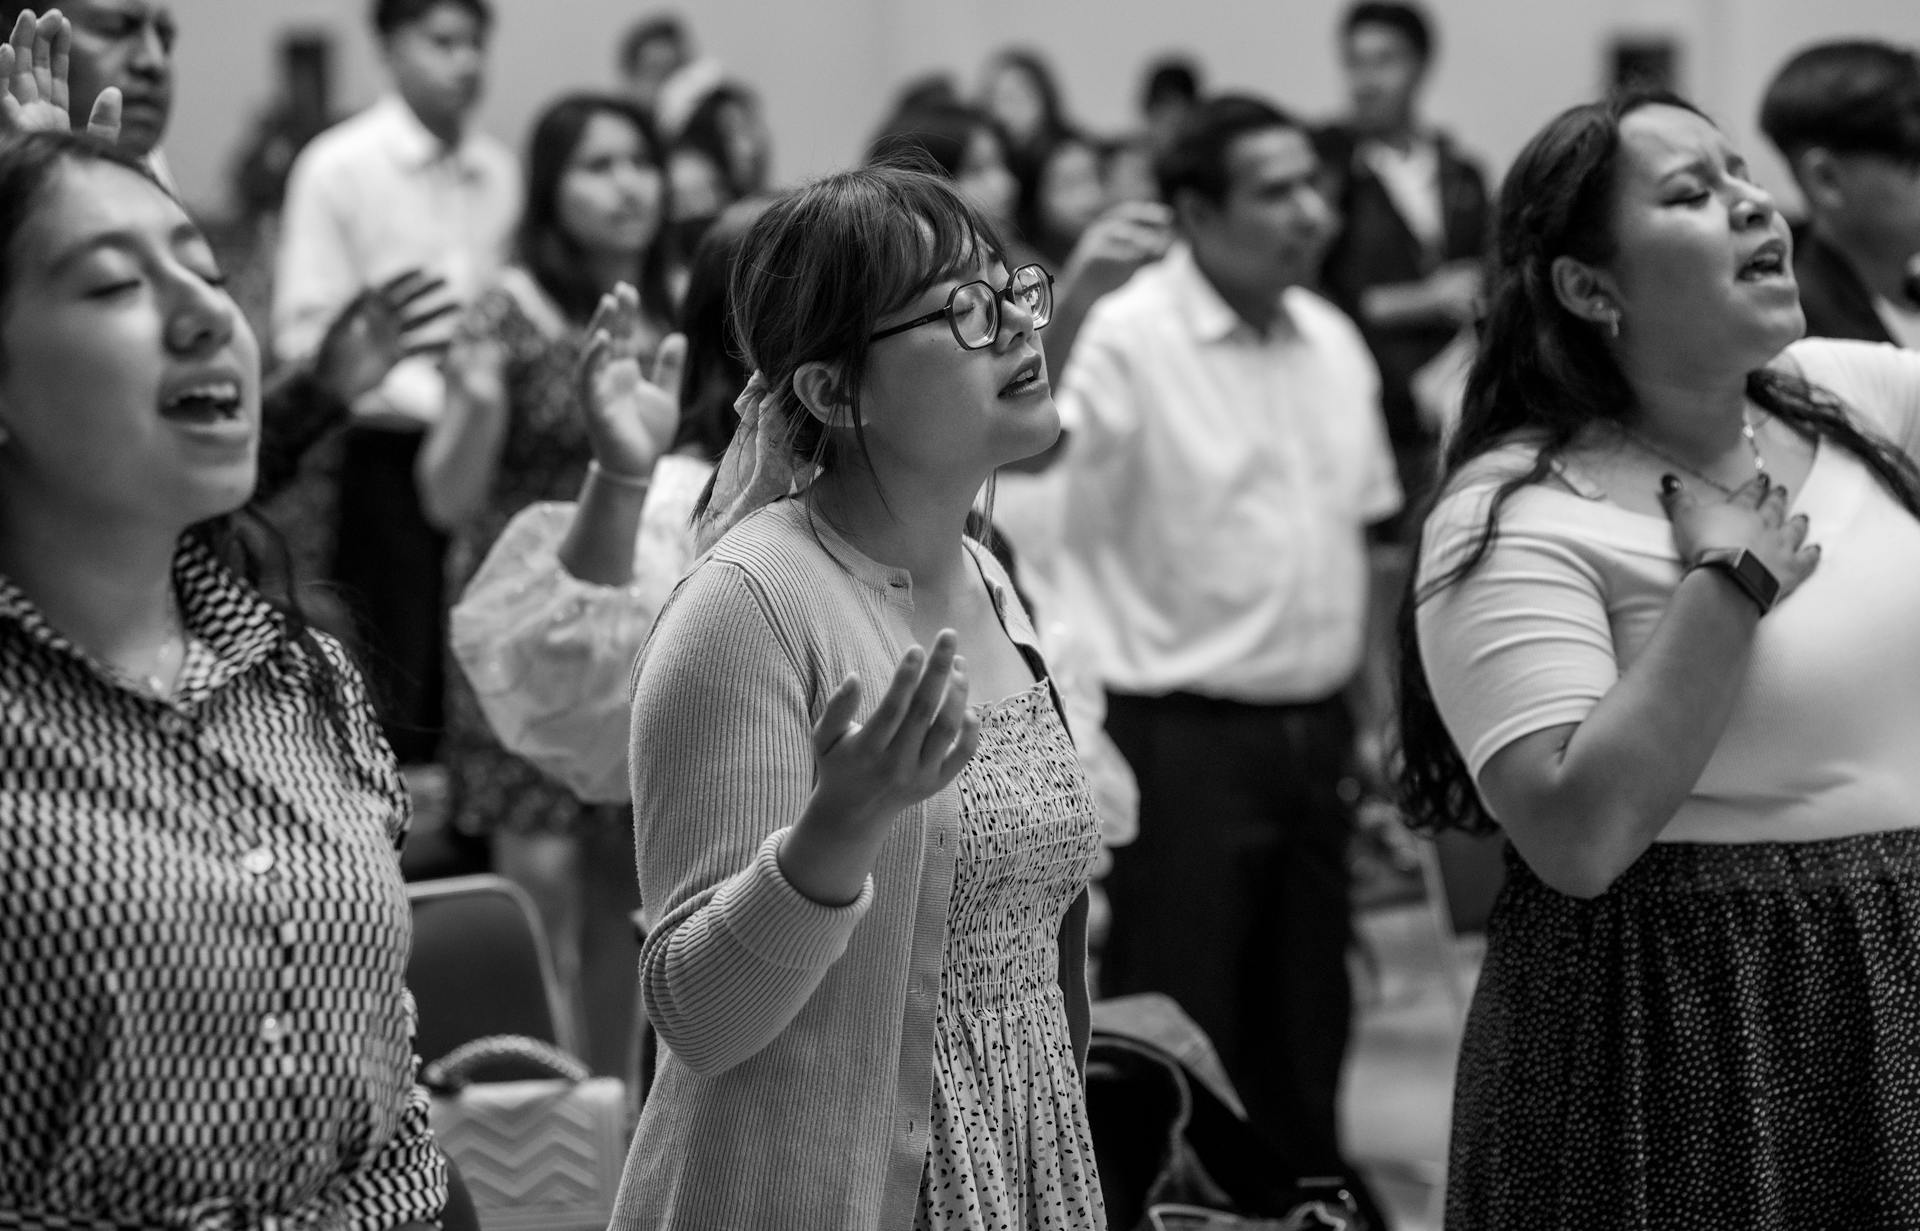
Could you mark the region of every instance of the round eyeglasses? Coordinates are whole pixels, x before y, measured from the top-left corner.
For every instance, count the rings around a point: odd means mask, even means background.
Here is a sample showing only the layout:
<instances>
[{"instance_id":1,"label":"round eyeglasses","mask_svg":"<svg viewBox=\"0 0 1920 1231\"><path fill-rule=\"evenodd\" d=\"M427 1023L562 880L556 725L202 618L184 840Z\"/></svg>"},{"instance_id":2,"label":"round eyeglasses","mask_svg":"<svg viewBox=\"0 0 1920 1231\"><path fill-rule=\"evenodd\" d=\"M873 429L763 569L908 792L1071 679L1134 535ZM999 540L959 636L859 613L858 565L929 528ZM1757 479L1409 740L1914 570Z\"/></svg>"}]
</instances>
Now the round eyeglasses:
<instances>
[{"instance_id":1,"label":"round eyeglasses","mask_svg":"<svg viewBox=\"0 0 1920 1231\"><path fill-rule=\"evenodd\" d=\"M942 309L874 332L868 339L871 343L945 318L958 344L967 350L978 350L992 345L1001 329L1001 301L1017 303L1028 312L1035 331L1048 325L1053 309L1053 276L1039 264L1028 264L1013 270L1006 285L997 292L984 280L969 281L954 288Z\"/></svg>"}]
</instances>

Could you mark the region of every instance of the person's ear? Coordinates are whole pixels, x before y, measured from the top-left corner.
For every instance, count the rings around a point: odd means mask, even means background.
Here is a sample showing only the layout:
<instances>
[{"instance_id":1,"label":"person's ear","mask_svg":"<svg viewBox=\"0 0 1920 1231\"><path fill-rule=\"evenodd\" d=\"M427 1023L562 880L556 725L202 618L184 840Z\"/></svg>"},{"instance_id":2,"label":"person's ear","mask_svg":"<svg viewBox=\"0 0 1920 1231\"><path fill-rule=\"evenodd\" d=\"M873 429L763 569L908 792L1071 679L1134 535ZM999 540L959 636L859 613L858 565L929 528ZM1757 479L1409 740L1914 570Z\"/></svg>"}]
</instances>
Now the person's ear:
<instances>
[{"instance_id":1,"label":"person's ear","mask_svg":"<svg viewBox=\"0 0 1920 1231\"><path fill-rule=\"evenodd\" d=\"M1172 205L1176 223L1182 235L1190 236L1218 216L1221 207L1208 199L1201 193L1192 189L1182 189L1175 194Z\"/></svg>"},{"instance_id":2,"label":"person's ear","mask_svg":"<svg viewBox=\"0 0 1920 1231\"><path fill-rule=\"evenodd\" d=\"M1843 167L1831 151L1823 147L1809 147L1792 161L1792 171L1810 210L1816 213L1830 213L1844 209L1847 203L1846 183Z\"/></svg>"},{"instance_id":3,"label":"person's ear","mask_svg":"<svg viewBox=\"0 0 1920 1231\"><path fill-rule=\"evenodd\" d=\"M1569 256L1560 256L1553 261L1550 273L1555 296L1561 306L1578 318L1617 332L1621 312L1618 295L1611 278L1602 270Z\"/></svg>"},{"instance_id":4,"label":"person's ear","mask_svg":"<svg viewBox=\"0 0 1920 1231\"><path fill-rule=\"evenodd\" d=\"M850 421L853 400L851 386L841 368L823 361L811 361L800 366L792 378L792 387L796 396L809 413L824 426L844 426Z\"/></svg>"}]
</instances>

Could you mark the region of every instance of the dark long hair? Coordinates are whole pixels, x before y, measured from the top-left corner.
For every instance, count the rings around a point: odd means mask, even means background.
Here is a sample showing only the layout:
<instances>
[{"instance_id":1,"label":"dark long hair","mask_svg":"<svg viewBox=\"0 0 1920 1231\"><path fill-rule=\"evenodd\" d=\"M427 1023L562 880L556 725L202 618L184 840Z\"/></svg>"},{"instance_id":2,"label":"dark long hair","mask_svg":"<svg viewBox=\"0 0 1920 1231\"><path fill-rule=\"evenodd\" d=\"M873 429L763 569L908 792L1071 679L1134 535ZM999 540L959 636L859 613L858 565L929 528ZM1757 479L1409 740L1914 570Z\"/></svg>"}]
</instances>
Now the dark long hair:
<instances>
[{"instance_id":1,"label":"dark long hair","mask_svg":"<svg viewBox=\"0 0 1920 1231\"><path fill-rule=\"evenodd\" d=\"M1486 832L1493 827L1459 751L1441 722L1421 661L1416 632L1417 606L1468 576L1484 561L1498 536L1500 512L1515 493L1548 477L1556 459L1594 422L1624 422L1636 408L1636 396L1595 326L1563 308L1554 291L1551 266L1561 255L1602 266L1614 256L1613 204L1619 171L1621 121L1644 106L1667 105L1702 114L1687 101L1665 92L1633 92L1567 110L1548 123L1520 152L1501 187L1487 297L1459 424L1445 451L1441 494L1472 460L1506 444L1524 440L1536 452L1530 467L1498 484L1476 541L1457 563L1422 587L1417 553L1399 618L1400 798L1408 822L1417 829ZM1789 374L1765 368L1747 376L1747 395L1770 414L1807 438L1828 441L1856 456L1907 511L1920 519L1920 470L1894 446L1857 426L1834 396Z\"/></svg>"},{"instance_id":2,"label":"dark long hair","mask_svg":"<svg viewBox=\"0 0 1920 1231\"><path fill-rule=\"evenodd\" d=\"M675 450L691 448L710 460L719 460L739 423L732 406L751 376L730 315L727 293L733 269L751 225L771 203L765 197L740 200L721 213L694 250L681 307L680 328L688 343L680 403L681 419L672 445Z\"/></svg>"},{"instance_id":3,"label":"dark long hair","mask_svg":"<svg viewBox=\"0 0 1920 1231\"><path fill-rule=\"evenodd\" d=\"M850 426L863 461L868 454L859 405L860 380L877 323L943 280L973 271L987 258L1004 260L1004 247L989 221L944 178L925 171L881 164L830 175L776 199L750 226L734 266L729 292L733 325L749 369L761 372L773 394L770 410L786 426L794 457L826 474L846 464L827 426L812 415L793 389L793 378L804 364L822 361L835 369L845 398L833 426Z\"/></svg>"},{"instance_id":4,"label":"dark long hair","mask_svg":"<svg viewBox=\"0 0 1920 1231\"><path fill-rule=\"evenodd\" d=\"M645 309L666 320L672 301L668 288L669 245L664 240L672 204L664 151L646 114L627 99L605 94L577 93L562 97L542 112L531 134L527 161L525 203L516 236L517 259L570 319L581 324L589 319L603 291L587 269L584 249L561 225L558 194L570 161L593 118L607 114L631 126L640 135L645 158L657 173L661 184L660 225L633 275Z\"/></svg>"},{"instance_id":5,"label":"dark long hair","mask_svg":"<svg viewBox=\"0 0 1920 1231\"><path fill-rule=\"evenodd\" d=\"M275 611L281 621L283 662L306 682L318 716L327 724L357 776L374 788L384 788L383 769L362 755L352 733L345 682L315 634L296 595L290 556L283 537L251 500L245 507L198 522L185 532L185 541L207 549L226 569L260 595ZM0 312L11 310L19 235L41 208L62 170L71 164L111 164L141 177L162 193L167 193L142 160L114 145L83 134L37 132L0 140Z\"/></svg>"}]
</instances>

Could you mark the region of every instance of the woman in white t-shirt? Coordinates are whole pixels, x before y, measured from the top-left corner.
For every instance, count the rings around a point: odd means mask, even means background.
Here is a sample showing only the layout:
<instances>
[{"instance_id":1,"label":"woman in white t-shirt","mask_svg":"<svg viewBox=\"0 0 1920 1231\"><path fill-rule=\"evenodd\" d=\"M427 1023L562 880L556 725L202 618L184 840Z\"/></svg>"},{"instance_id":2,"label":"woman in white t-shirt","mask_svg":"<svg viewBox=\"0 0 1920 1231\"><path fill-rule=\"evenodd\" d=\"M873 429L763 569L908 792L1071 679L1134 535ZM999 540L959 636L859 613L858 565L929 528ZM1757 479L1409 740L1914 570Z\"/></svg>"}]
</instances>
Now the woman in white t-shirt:
<instances>
[{"instance_id":1,"label":"woman in white t-shirt","mask_svg":"<svg viewBox=\"0 0 1920 1231\"><path fill-rule=\"evenodd\" d=\"M1488 310L1441 496L1424 529L1403 663L1404 798L1416 827L1503 832L1510 866L1464 1042L1456 1094L1447 1225L1453 1228L1895 1227L1920 1214L1920 775L1920 407L1920 357L1868 344L1805 341L1786 224L1719 129L1680 99L1643 95L1574 108L1552 121L1519 156L1502 191Z\"/></svg>"}]
</instances>

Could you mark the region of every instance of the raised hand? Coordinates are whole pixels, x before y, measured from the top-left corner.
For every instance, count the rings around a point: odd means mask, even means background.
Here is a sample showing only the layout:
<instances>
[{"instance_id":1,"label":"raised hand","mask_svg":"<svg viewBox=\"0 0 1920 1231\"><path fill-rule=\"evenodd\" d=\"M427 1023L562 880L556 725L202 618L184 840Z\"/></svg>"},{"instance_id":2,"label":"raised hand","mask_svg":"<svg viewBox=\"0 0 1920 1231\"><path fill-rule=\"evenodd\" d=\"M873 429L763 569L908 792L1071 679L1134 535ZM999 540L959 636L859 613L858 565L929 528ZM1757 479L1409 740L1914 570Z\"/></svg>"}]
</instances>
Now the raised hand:
<instances>
[{"instance_id":1,"label":"raised hand","mask_svg":"<svg viewBox=\"0 0 1920 1231\"><path fill-rule=\"evenodd\" d=\"M782 871L797 891L819 902L836 903L855 898L892 824L902 811L932 796L954 780L978 747L978 719L967 706L967 679L955 632L942 629L928 651L914 645L901 657L887 691L864 725L854 720L863 694L859 678L850 675L831 695L812 732L817 774L812 797L781 852Z\"/></svg>"},{"instance_id":2,"label":"raised hand","mask_svg":"<svg viewBox=\"0 0 1920 1231\"><path fill-rule=\"evenodd\" d=\"M651 377L643 373L640 360L648 339L642 320L638 292L624 282L602 297L587 327L586 340L576 371L576 390L596 459L607 472L637 478L649 475L655 462L670 447L680 419L679 397L686 352L685 337L671 334L659 347Z\"/></svg>"},{"instance_id":3,"label":"raised hand","mask_svg":"<svg viewBox=\"0 0 1920 1231\"><path fill-rule=\"evenodd\" d=\"M1112 289L1124 282L1140 265L1161 257L1173 239L1173 218L1171 208L1155 202L1123 202L1106 211L1089 226L1069 256L1062 280L1076 285L1083 280L1093 287Z\"/></svg>"},{"instance_id":4,"label":"raised hand","mask_svg":"<svg viewBox=\"0 0 1920 1231\"><path fill-rule=\"evenodd\" d=\"M1700 501L1678 476L1663 477L1662 504L1673 527L1676 549L1682 560L1692 562L1704 551L1717 548L1743 548L1756 554L1781 585L1776 602L1786 599L1812 572L1820 559L1820 547L1808 543L1809 519L1803 514L1787 517L1788 490L1762 473L1722 500Z\"/></svg>"},{"instance_id":5,"label":"raised hand","mask_svg":"<svg viewBox=\"0 0 1920 1231\"><path fill-rule=\"evenodd\" d=\"M444 279L415 268L404 272L379 287L361 291L333 320L322 339L315 358L315 375L331 395L349 404L378 386L397 362L410 356L443 354L449 344L445 331L434 329L459 307L447 290Z\"/></svg>"},{"instance_id":6,"label":"raised hand","mask_svg":"<svg viewBox=\"0 0 1920 1231\"><path fill-rule=\"evenodd\" d=\"M69 20L55 8L38 17L31 9L21 11L8 41L0 47L0 131L19 133L38 131L71 132L69 72L72 35ZM88 134L110 142L118 140L121 121L121 91L110 86L97 96L89 117Z\"/></svg>"}]
</instances>

